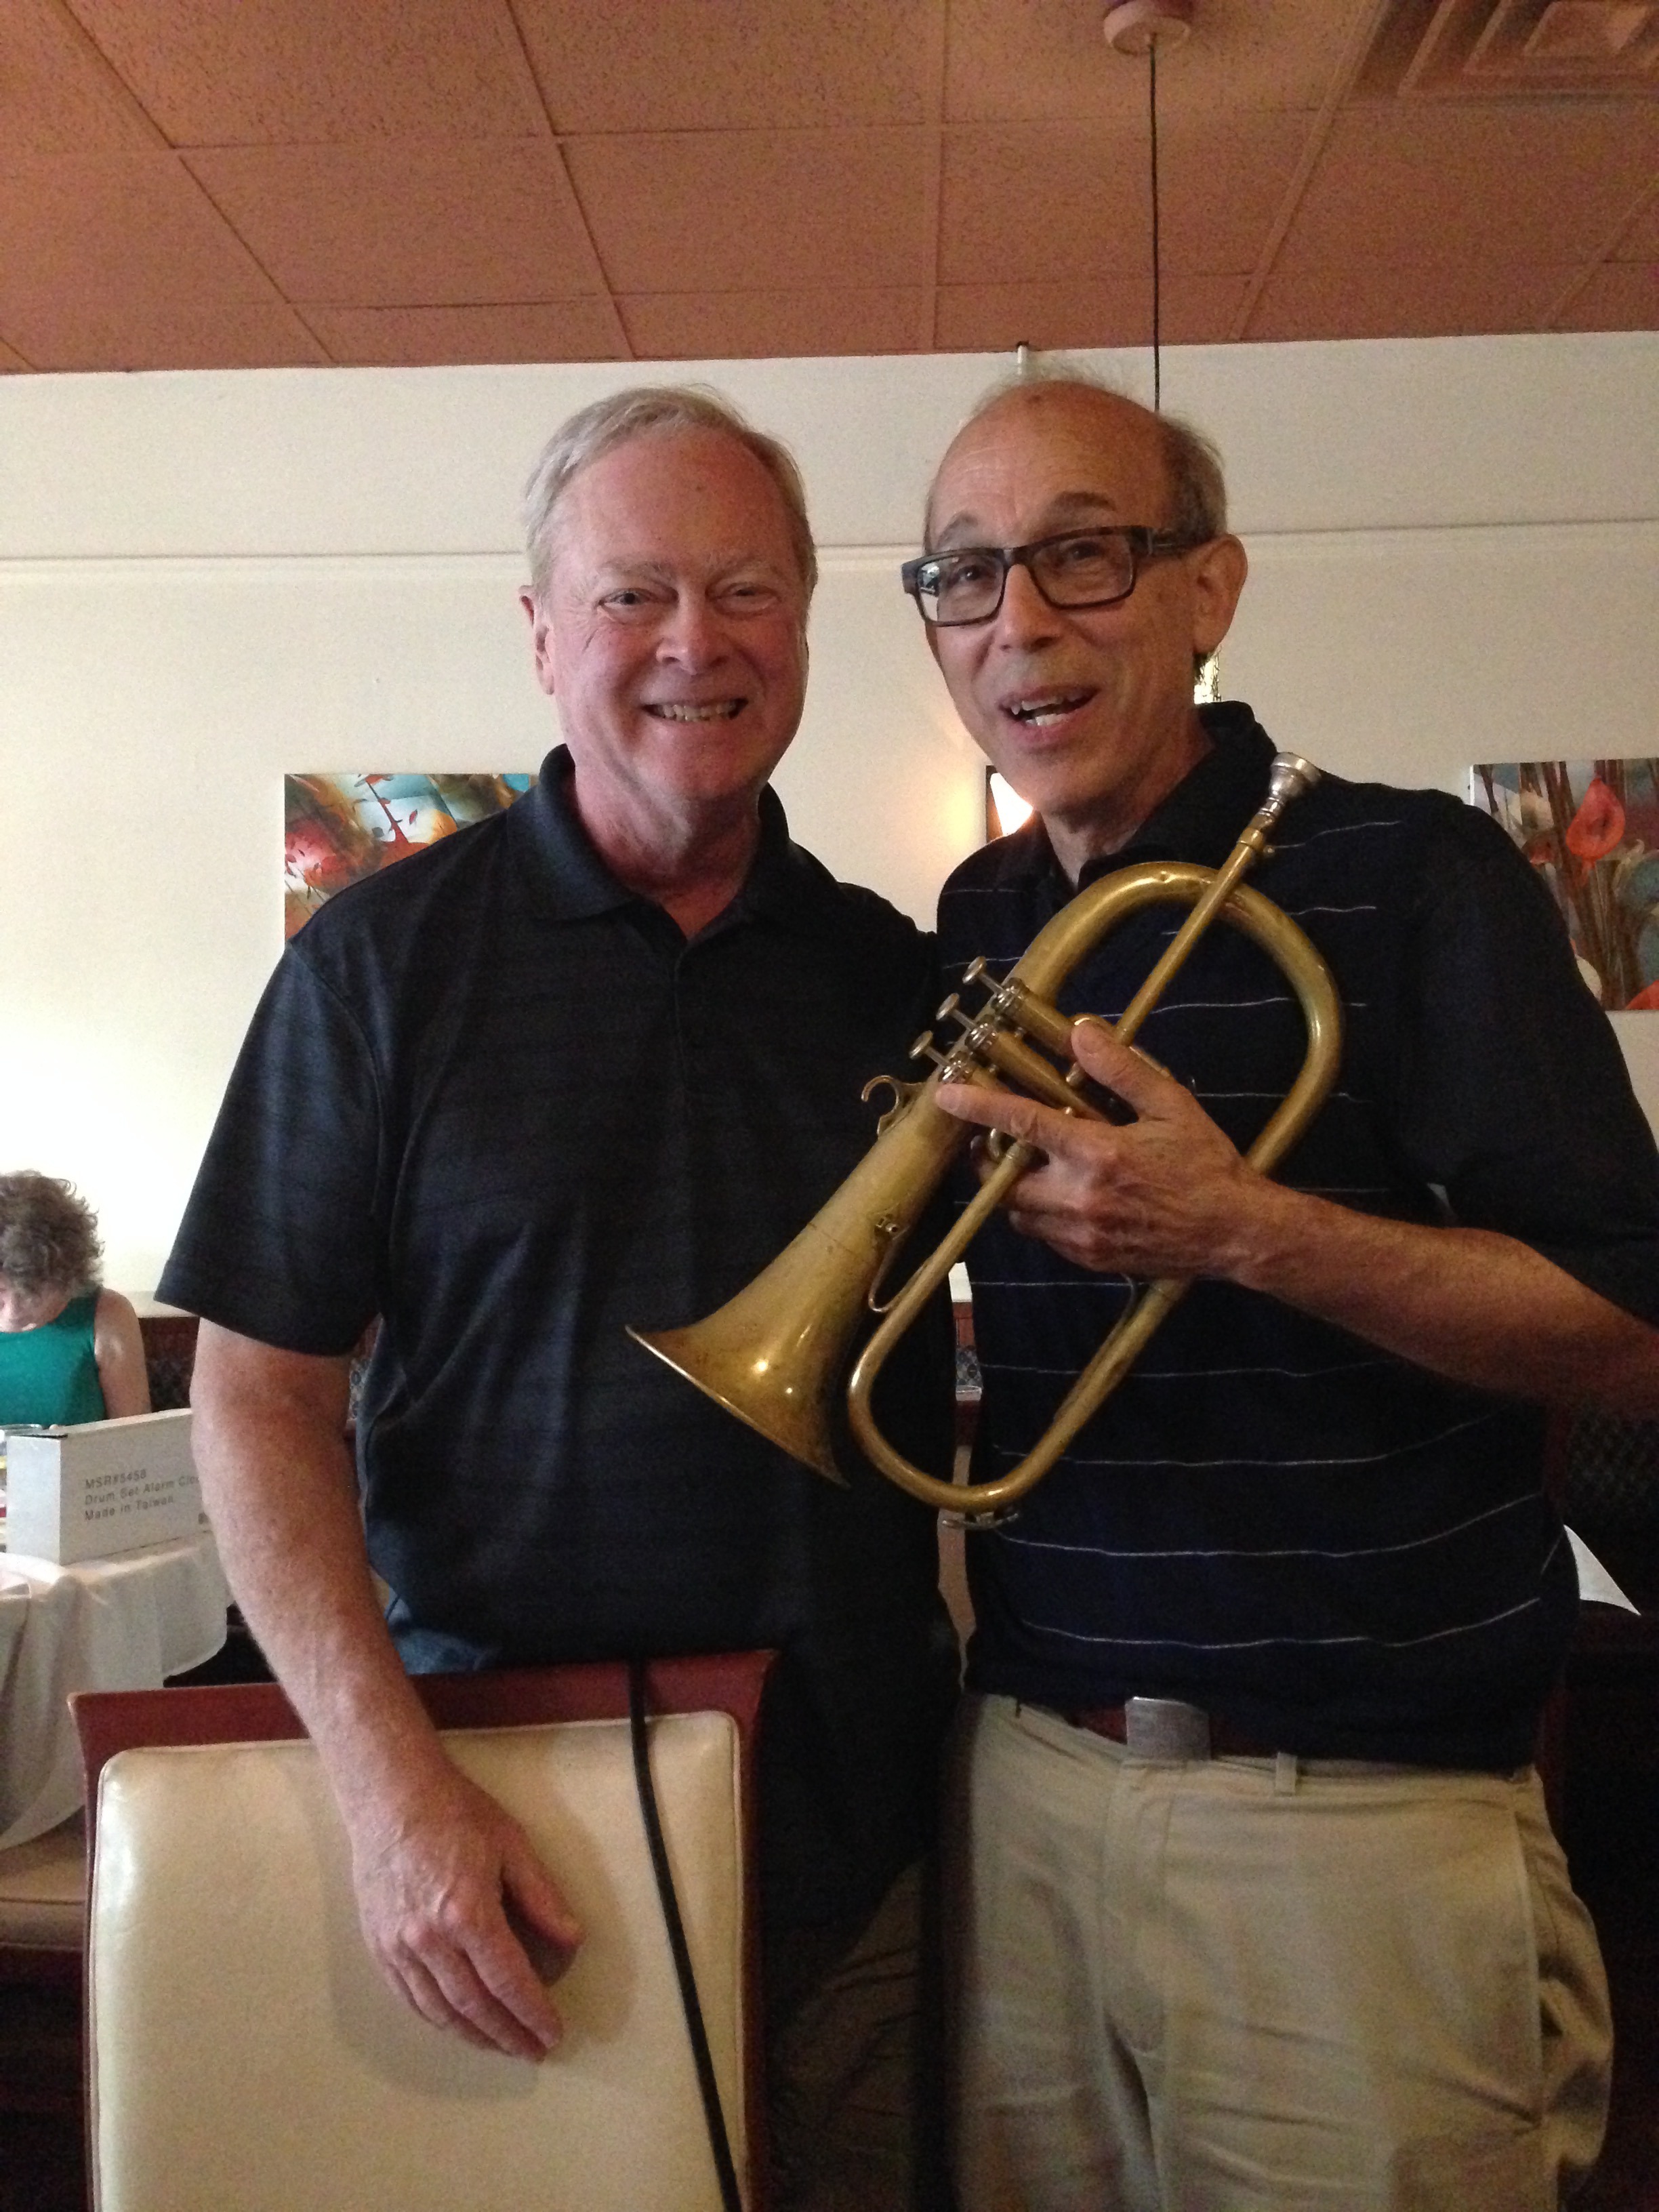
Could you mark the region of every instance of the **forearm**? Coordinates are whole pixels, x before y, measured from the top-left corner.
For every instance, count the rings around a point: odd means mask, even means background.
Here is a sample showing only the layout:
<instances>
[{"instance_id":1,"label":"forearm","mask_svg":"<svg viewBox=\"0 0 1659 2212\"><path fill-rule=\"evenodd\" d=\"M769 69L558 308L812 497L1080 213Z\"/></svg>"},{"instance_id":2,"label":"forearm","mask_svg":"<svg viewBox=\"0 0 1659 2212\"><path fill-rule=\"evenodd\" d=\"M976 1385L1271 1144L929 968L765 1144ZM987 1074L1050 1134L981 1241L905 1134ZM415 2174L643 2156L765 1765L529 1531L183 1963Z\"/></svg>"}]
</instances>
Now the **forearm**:
<instances>
[{"instance_id":1,"label":"forearm","mask_svg":"<svg viewBox=\"0 0 1659 2212\"><path fill-rule=\"evenodd\" d=\"M503 1912L504 1897L562 1954L575 1948L581 1931L517 1825L450 1761L394 1650L374 1593L343 1431L348 1395L346 1363L283 1352L203 1323L193 1391L197 1458L207 1505L233 1589L316 1746L349 1837L364 1937L390 1981L429 2021L453 2027L474 2042L525 2057L541 2057L558 2039L559 2021Z\"/></svg>"},{"instance_id":2,"label":"forearm","mask_svg":"<svg viewBox=\"0 0 1659 2212\"><path fill-rule=\"evenodd\" d=\"M345 1384L319 1392L311 1374L295 1389L279 1374L250 1374L235 1339L227 1346L205 1322L195 1391L194 1446L206 1504L231 1587L256 1637L316 1744L348 1823L362 1802L415 1787L442 1757L437 1738L407 1680L385 1626L369 1569L350 1456L344 1440Z\"/></svg>"},{"instance_id":3,"label":"forearm","mask_svg":"<svg viewBox=\"0 0 1659 2212\"><path fill-rule=\"evenodd\" d=\"M1030 1099L960 1085L942 1088L939 1103L964 1120L1001 1129L1045 1155L1007 1198L1009 1221L1079 1265L1142 1279L1214 1277L1274 1297L1431 1370L1476 1387L1560 1406L1595 1403L1626 1416L1659 1417L1659 1332L1589 1289L1524 1243L1488 1231L1382 1219L1275 1183L1250 1167L1188 1091L1139 1060L1096 1022L1079 1022L1073 1048L1088 1073L1128 1100L1138 1118L1121 1127L1061 1115Z\"/></svg>"},{"instance_id":4,"label":"forearm","mask_svg":"<svg viewBox=\"0 0 1659 2212\"><path fill-rule=\"evenodd\" d=\"M1630 1417L1659 1417L1659 1333L1589 1289L1527 1245L1494 1232L1455 1226L1426 1226L1379 1218L1265 1182L1243 1207L1215 1273L1340 1326L1391 1352L1461 1382L1559 1406L1595 1402Z\"/></svg>"}]
</instances>

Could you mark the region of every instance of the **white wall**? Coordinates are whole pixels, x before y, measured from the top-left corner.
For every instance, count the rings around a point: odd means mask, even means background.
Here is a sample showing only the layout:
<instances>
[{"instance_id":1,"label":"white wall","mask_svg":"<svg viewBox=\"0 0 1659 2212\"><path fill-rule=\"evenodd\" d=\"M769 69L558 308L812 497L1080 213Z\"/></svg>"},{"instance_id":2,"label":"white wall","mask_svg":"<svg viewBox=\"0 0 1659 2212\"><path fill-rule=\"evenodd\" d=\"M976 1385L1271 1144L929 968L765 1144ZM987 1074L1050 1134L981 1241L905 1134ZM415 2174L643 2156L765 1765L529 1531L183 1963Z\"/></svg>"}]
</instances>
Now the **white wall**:
<instances>
[{"instance_id":1,"label":"white wall","mask_svg":"<svg viewBox=\"0 0 1659 2212\"><path fill-rule=\"evenodd\" d=\"M281 775L294 769L532 768L554 734L520 636L514 508L519 482L550 427L622 375L612 367L0 379L1 1161L71 1175L101 1211L112 1281L138 1291L154 1283L247 1012L280 944ZM1251 699L1277 735L1337 769L1461 790L1472 760L1659 750L1659 690L1651 642L1659 546L1659 338L1644 335L1188 349L1165 356L1165 400L1212 429L1227 454L1253 579L1224 660L1224 689ZM892 569L910 549L927 472L969 400L1005 362L958 357L697 365L800 453L825 554L807 720L778 781L796 833L834 866L925 918L938 880L976 835L981 764L945 702ZM1620 1023L1644 1097L1659 1109L1659 1018ZM1144 394L1144 356L1105 363Z\"/></svg>"}]
</instances>

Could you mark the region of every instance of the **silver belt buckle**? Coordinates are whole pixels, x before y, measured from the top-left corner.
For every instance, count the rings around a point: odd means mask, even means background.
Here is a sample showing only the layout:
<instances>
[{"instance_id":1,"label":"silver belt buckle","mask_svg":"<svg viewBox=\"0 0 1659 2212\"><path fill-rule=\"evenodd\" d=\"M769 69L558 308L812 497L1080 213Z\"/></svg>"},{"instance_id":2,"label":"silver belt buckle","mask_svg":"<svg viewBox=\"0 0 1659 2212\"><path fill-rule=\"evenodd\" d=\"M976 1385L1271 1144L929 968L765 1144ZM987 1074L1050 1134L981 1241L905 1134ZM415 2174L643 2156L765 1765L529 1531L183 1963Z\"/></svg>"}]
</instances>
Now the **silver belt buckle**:
<instances>
[{"instance_id":1,"label":"silver belt buckle","mask_svg":"<svg viewBox=\"0 0 1659 2212\"><path fill-rule=\"evenodd\" d=\"M1208 1759L1211 1755L1209 1717L1200 1709L1182 1701L1159 1697L1137 1697L1128 1698L1124 1707L1126 1748L1131 1757L1151 1761L1174 1762Z\"/></svg>"}]
</instances>

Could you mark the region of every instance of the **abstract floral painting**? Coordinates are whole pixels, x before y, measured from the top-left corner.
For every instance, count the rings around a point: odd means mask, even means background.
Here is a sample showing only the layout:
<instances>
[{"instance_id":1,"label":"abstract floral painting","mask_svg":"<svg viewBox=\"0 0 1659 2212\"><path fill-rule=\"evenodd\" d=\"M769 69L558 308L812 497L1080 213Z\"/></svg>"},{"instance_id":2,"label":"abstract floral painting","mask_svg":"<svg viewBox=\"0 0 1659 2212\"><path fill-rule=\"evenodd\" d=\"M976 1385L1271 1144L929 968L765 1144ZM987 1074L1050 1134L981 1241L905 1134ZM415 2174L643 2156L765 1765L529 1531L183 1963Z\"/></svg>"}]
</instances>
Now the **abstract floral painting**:
<instances>
[{"instance_id":1,"label":"abstract floral painting","mask_svg":"<svg viewBox=\"0 0 1659 2212\"><path fill-rule=\"evenodd\" d=\"M1479 765L1471 773L1471 799L1487 808L1548 883L1565 917L1583 978L1607 1011L1659 1011L1659 760L1629 759Z\"/></svg>"},{"instance_id":2,"label":"abstract floral painting","mask_svg":"<svg viewBox=\"0 0 1659 2212\"><path fill-rule=\"evenodd\" d=\"M285 777L284 934L291 938L318 908L341 889L460 829L508 808L531 785L533 776L519 773L437 774L372 772L354 774L292 775Z\"/></svg>"}]
</instances>

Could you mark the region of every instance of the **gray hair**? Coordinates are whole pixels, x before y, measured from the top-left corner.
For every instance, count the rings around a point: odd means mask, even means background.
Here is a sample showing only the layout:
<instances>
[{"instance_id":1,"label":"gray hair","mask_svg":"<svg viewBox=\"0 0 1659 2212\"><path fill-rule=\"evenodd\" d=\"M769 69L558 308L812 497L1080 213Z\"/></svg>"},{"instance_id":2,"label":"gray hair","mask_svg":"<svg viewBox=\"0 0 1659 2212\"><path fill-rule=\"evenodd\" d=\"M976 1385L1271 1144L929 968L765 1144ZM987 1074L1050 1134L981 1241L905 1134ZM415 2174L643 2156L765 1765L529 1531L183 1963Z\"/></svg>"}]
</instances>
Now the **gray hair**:
<instances>
[{"instance_id":1,"label":"gray hair","mask_svg":"<svg viewBox=\"0 0 1659 2212\"><path fill-rule=\"evenodd\" d=\"M76 1296L100 1286L102 1253L94 1212L69 1182L27 1170L0 1175L0 1274L14 1289L28 1296L52 1290Z\"/></svg>"},{"instance_id":2,"label":"gray hair","mask_svg":"<svg viewBox=\"0 0 1659 2212\"><path fill-rule=\"evenodd\" d=\"M1227 532L1227 495L1223 466L1218 448L1207 436L1180 417L1152 411L1107 381L1060 355L1028 362L1023 370L1000 380L977 401L961 428L965 430L1012 394L1037 387L1069 388L1104 394L1146 416L1159 432L1170 490L1170 512L1166 526L1195 543L1204 543ZM928 491L927 511L930 519L938 472Z\"/></svg>"},{"instance_id":3,"label":"gray hair","mask_svg":"<svg viewBox=\"0 0 1659 2212\"><path fill-rule=\"evenodd\" d=\"M631 386L595 402L570 416L548 441L526 485L521 510L535 598L539 601L545 593L554 549L554 525L558 503L576 476L604 455L637 438L707 431L729 437L755 457L771 478L782 502L791 544L809 601L817 580L817 567L800 471L787 446L751 426L735 406L711 387L695 386Z\"/></svg>"}]
</instances>

